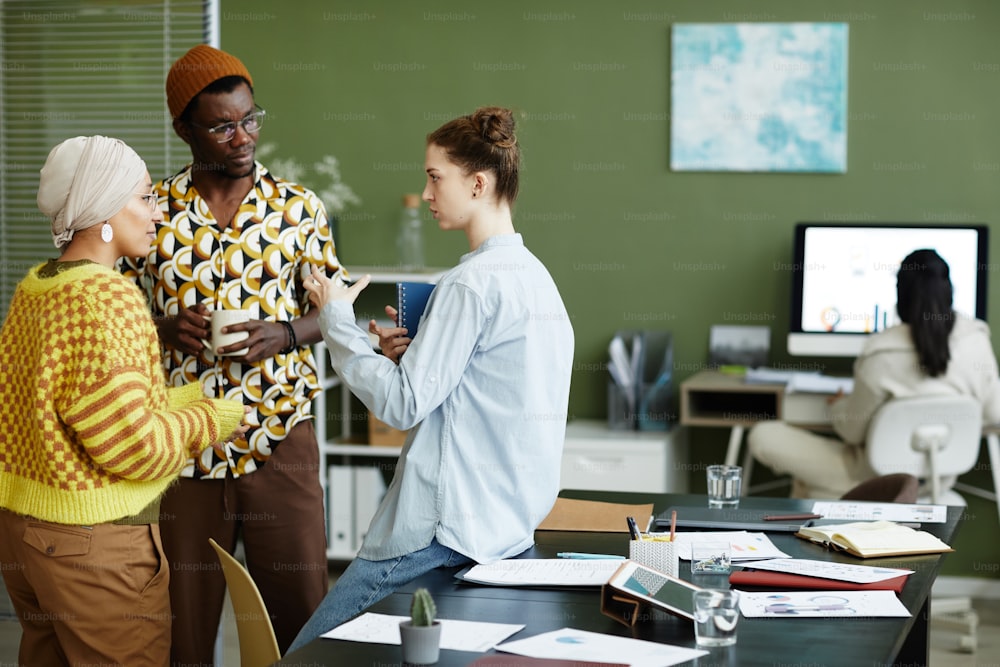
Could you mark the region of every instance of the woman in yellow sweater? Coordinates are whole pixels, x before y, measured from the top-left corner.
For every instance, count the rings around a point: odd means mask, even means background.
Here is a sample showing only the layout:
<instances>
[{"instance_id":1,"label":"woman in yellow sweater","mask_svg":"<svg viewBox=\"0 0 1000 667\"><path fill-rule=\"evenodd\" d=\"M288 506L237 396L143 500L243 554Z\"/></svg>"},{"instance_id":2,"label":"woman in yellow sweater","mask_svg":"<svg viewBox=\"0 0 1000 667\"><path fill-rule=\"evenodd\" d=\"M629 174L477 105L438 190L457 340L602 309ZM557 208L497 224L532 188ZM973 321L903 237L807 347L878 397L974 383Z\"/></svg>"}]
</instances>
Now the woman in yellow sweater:
<instances>
[{"instance_id":1,"label":"woman in yellow sweater","mask_svg":"<svg viewBox=\"0 0 1000 667\"><path fill-rule=\"evenodd\" d=\"M158 337L144 298L135 285L114 269L119 258L145 256L162 218L145 164L133 150L119 140L94 135L69 139L52 149L42 170L38 194L39 209L51 219L53 238L62 255L30 270L17 288L0 334L0 569L23 629L18 662L24 665L95 664L166 665L169 658L171 615L168 592L169 567L163 555L158 528L159 498L188 460L209 446L240 432L244 409L239 402L206 398L198 384L168 390L162 370Z\"/></svg>"}]
</instances>

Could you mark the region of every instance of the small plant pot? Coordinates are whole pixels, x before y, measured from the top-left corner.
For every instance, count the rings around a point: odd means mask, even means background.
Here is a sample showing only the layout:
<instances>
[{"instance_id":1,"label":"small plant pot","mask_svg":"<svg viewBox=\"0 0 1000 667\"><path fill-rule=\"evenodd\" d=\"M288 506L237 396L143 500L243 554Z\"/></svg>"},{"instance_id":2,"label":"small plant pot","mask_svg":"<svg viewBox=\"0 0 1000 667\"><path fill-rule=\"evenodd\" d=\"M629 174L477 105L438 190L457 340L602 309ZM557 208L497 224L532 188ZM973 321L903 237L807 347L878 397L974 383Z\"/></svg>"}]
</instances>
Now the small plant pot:
<instances>
[{"instance_id":1,"label":"small plant pot","mask_svg":"<svg viewBox=\"0 0 1000 667\"><path fill-rule=\"evenodd\" d=\"M411 620L400 621L400 629L402 656L403 662L418 665L425 665L437 663L439 658L440 640L442 626L439 621L435 621L429 626L414 626Z\"/></svg>"}]
</instances>

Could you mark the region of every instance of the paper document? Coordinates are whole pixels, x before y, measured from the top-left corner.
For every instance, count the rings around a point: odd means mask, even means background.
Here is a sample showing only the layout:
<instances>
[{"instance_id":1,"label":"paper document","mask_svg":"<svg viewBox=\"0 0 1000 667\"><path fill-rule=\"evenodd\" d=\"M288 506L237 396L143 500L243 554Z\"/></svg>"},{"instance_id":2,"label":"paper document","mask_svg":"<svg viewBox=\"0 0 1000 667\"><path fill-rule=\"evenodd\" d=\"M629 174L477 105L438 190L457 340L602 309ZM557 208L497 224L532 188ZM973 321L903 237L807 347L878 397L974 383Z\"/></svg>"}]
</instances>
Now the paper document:
<instances>
[{"instance_id":1,"label":"paper document","mask_svg":"<svg viewBox=\"0 0 1000 667\"><path fill-rule=\"evenodd\" d=\"M445 619L439 619L442 625L441 640L440 644L441 648L466 651L485 652L525 627L520 625L479 622ZM401 644L399 623L410 617L373 613L368 612L320 635L324 638L370 643L391 644Z\"/></svg>"},{"instance_id":2,"label":"paper document","mask_svg":"<svg viewBox=\"0 0 1000 667\"><path fill-rule=\"evenodd\" d=\"M619 560L587 559L511 559L499 561L489 564L479 564L456 576L467 582L501 586L600 586L606 583L623 562Z\"/></svg>"},{"instance_id":3,"label":"paper document","mask_svg":"<svg viewBox=\"0 0 1000 667\"><path fill-rule=\"evenodd\" d=\"M741 592L739 601L740 611L747 618L765 617L770 618L842 617L857 617L861 624L865 618L878 617L907 617L911 615L892 590L870 591L821 591Z\"/></svg>"},{"instance_id":4,"label":"paper document","mask_svg":"<svg viewBox=\"0 0 1000 667\"><path fill-rule=\"evenodd\" d=\"M849 395L852 391L854 382L852 377L836 377L812 373L797 373L791 379L785 388L789 392L835 394L842 392Z\"/></svg>"},{"instance_id":5,"label":"paper document","mask_svg":"<svg viewBox=\"0 0 1000 667\"><path fill-rule=\"evenodd\" d=\"M627 663L633 667L665 667L684 663L709 653L708 651L675 646L655 642L564 628L563 629L509 642L496 646L497 650L536 658L569 659L597 662Z\"/></svg>"},{"instance_id":6,"label":"paper document","mask_svg":"<svg viewBox=\"0 0 1000 667\"><path fill-rule=\"evenodd\" d=\"M849 377L829 376L816 371L794 371L769 368L747 369L744 381L749 384L784 384L788 392L835 394L841 391L846 394L852 393L853 387L853 378Z\"/></svg>"},{"instance_id":7,"label":"paper document","mask_svg":"<svg viewBox=\"0 0 1000 667\"><path fill-rule=\"evenodd\" d=\"M754 562L750 567L757 570L765 570L860 583L869 583L887 580L906 574L912 574L912 570L859 565L797 558L795 559L774 559Z\"/></svg>"},{"instance_id":8,"label":"paper document","mask_svg":"<svg viewBox=\"0 0 1000 667\"><path fill-rule=\"evenodd\" d=\"M731 546L731 561L782 558L789 558L789 555L777 548L766 534L746 531L686 531L675 533L678 558L682 560L691 560L691 547L694 542L704 542L708 543L729 542ZM655 536L664 533L650 533Z\"/></svg>"},{"instance_id":9,"label":"paper document","mask_svg":"<svg viewBox=\"0 0 1000 667\"><path fill-rule=\"evenodd\" d=\"M947 518L947 507L943 505L910 504L849 501L818 501L813 505L812 512L821 515L826 519L847 520L884 520L900 522L931 523L945 523Z\"/></svg>"},{"instance_id":10,"label":"paper document","mask_svg":"<svg viewBox=\"0 0 1000 667\"><path fill-rule=\"evenodd\" d=\"M792 380L793 376L797 373L807 373L804 371L798 371L782 370L764 367L747 369L744 379L746 383L755 384L786 384ZM818 372L809 372L810 375L818 375Z\"/></svg>"}]
</instances>

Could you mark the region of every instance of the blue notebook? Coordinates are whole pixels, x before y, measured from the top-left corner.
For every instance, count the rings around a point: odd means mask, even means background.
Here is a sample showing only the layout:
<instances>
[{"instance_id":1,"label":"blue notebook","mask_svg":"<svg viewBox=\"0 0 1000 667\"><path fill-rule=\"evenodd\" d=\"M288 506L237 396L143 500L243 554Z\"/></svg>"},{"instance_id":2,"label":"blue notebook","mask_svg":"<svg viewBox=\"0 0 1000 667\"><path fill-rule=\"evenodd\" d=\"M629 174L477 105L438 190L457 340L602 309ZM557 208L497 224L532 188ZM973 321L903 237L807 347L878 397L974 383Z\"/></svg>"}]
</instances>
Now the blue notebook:
<instances>
[{"instance_id":1,"label":"blue notebook","mask_svg":"<svg viewBox=\"0 0 1000 667\"><path fill-rule=\"evenodd\" d=\"M433 283L407 281L397 283L397 296L398 326L407 328L407 334L412 340L416 337L419 323L435 286Z\"/></svg>"}]
</instances>

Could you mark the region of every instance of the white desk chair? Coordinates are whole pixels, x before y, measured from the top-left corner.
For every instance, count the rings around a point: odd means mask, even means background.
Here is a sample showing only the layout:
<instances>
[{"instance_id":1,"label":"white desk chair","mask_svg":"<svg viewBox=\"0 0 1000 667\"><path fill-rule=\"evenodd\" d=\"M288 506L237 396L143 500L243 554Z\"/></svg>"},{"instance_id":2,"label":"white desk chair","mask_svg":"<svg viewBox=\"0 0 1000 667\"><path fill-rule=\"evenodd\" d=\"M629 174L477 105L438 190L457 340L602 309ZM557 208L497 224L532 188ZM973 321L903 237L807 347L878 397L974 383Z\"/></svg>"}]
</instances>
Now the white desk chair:
<instances>
[{"instance_id":1,"label":"white desk chair","mask_svg":"<svg viewBox=\"0 0 1000 667\"><path fill-rule=\"evenodd\" d=\"M865 445L870 466L879 474L908 473L925 481L920 501L938 504L965 506L966 500L951 488L958 476L972 469L978 460L982 430L982 407L975 399L963 396L929 396L894 399L882 406L872 419ZM938 626L960 631L959 649L970 652L976 649L978 618L968 598L937 599L932 602L932 619Z\"/></svg>"},{"instance_id":2,"label":"white desk chair","mask_svg":"<svg viewBox=\"0 0 1000 667\"><path fill-rule=\"evenodd\" d=\"M974 467L978 459L982 434L982 407L974 398L955 396L921 396L891 400L877 411L870 424L865 446L870 465L878 474L908 473L925 481L921 496L936 504L966 505L964 498L951 489L956 478Z\"/></svg>"}]
</instances>

